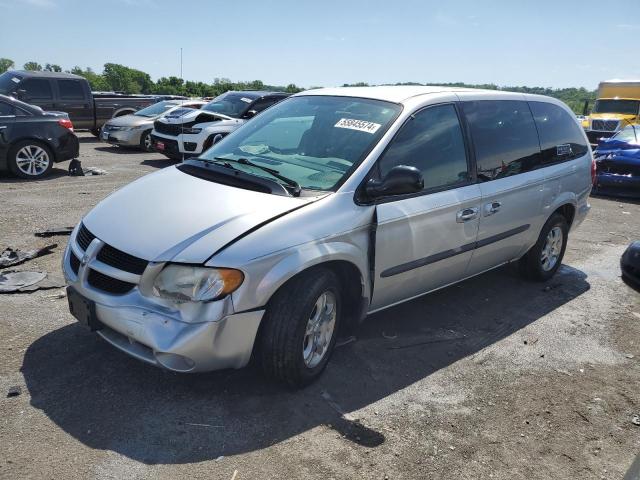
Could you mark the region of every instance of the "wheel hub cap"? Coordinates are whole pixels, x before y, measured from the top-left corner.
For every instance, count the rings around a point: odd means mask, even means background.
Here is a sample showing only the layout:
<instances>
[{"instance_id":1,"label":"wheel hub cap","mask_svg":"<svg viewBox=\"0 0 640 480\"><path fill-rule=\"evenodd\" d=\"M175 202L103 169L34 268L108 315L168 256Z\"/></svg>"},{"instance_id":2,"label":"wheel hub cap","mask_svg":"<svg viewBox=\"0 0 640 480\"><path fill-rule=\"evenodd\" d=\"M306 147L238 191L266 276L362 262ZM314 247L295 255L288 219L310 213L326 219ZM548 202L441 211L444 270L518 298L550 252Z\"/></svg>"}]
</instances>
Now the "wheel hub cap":
<instances>
[{"instance_id":1,"label":"wheel hub cap","mask_svg":"<svg viewBox=\"0 0 640 480\"><path fill-rule=\"evenodd\" d=\"M334 294L330 291L326 291L317 299L307 323L303 343L303 357L307 367L312 368L318 365L327 353L333 336L336 319L336 299Z\"/></svg>"},{"instance_id":2,"label":"wheel hub cap","mask_svg":"<svg viewBox=\"0 0 640 480\"><path fill-rule=\"evenodd\" d=\"M16 163L19 170L23 173L32 176L37 176L43 173L48 168L50 160L46 150L36 145L28 145L19 150L16 156Z\"/></svg>"},{"instance_id":3,"label":"wheel hub cap","mask_svg":"<svg viewBox=\"0 0 640 480\"><path fill-rule=\"evenodd\" d=\"M548 271L554 268L558 261L563 245L563 233L560 227L556 226L550 230L547 236L544 247L543 247L540 260L542 265L543 270Z\"/></svg>"}]
</instances>

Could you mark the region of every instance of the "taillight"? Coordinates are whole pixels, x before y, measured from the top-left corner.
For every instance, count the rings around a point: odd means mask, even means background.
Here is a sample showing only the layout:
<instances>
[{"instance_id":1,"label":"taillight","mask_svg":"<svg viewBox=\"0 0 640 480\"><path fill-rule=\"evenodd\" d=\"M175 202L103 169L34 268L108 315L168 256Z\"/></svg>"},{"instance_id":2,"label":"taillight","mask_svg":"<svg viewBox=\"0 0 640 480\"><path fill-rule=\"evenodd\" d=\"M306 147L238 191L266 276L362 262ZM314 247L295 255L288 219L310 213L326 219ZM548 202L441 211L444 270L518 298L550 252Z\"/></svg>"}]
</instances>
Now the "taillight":
<instances>
[{"instance_id":1,"label":"taillight","mask_svg":"<svg viewBox=\"0 0 640 480\"><path fill-rule=\"evenodd\" d=\"M596 181L596 172L597 170L595 158L592 157L591 170L592 185L595 185Z\"/></svg>"},{"instance_id":2,"label":"taillight","mask_svg":"<svg viewBox=\"0 0 640 480\"><path fill-rule=\"evenodd\" d=\"M70 119L59 119L58 122L58 124L65 128L69 129L72 133L74 130L73 125Z\"/></svg>"}]
</instances>

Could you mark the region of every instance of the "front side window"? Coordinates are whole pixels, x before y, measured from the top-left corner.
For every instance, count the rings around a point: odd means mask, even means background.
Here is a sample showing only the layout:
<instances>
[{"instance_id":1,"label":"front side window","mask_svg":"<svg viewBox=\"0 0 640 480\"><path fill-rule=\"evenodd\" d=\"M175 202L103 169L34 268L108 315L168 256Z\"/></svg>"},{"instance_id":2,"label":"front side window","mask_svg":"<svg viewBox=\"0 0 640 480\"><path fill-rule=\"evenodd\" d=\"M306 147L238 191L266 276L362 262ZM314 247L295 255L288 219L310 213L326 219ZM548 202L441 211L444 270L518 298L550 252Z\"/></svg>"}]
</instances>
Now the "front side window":
<instances>
[{"instance_id":1,"label":"front side window","mask_svg":"<svg viewBox=\"0 0 640 480\"><path fill-rule=\"evenodd\" d=\"M250 109L255 111L259 113L268 108L282 99L282 97L269 97L258 100L252 105Z\"/></svg>"},{"instance_id":2,"label":"front side window","mask_svg":"<svg viewBox=\"0 0 640 480\"><path fill-rule=\"evenodd\" d=\"M379 161L379 170L382 177L388 173L394 166L403 165L415 167L423 173L425 190L450 186L465 182L468 178L468 165L464 138L455 107L450 104L427 108L413 115L400 129Z\"/></svg>"},{"instance_id":3,"label":"front side window","mask_svg":"<svg viewBox=\"0 0 640 480\"><path fill-rule=\"evenodd\" d=\"M8 71L0 75L0 94L9 95L17 88L23 77L17 75L12 71Z\"/></svg>"},{"instance_id":4,"label":"front side window","mask_svg":"<svg viewBox=\"0 0 640 480\"><path fill-rule=\"evenodd\" d=\"M640 126L629 125L620 131L612 138L621 142L624 142L632 144L640 144Z\"/></svg>"},{"instance_id":5,"label":"front side window","mask_svg":"<svg viewBox=\"0 0 640 480\"><path fill-rule=\"evenodd\" d=\"M53 98L52 95L51 86L49 81L44 79L28 79L20 84L19 88L26 91L26 98L30 99L45 100L50 100Z\"/></svg>"},{"instance_id":6,"label":"front side window","mask_svg":"<svg viewBox=\"0 0 640 480\"><path fill-rule=\"evenodd\" d=\"M581 156L587 153L588 149L580 127L572 116L559 106L544 102L529 102L538 132L542 154L542 164L550 164L570 160Z\"/></svg>"},{"instance_id":7,"label":"front side window","mask_svg":"<svg viewBox=\"0 0 640 480\"><path fill-rule=\"evenodd\" d=\"M527 102L507 100L484 100L464 102L464 112L469 125L476 153L477 171L478 179L482 181L492 180L527 172L538 167L541 162L539 141L533 118Z\"/></svg>"},{"instance_id":8,"label":"front side window","mask_svg":"<svg viewBox=\"0 0 640 480\"><path fill-rule=\"evenodd\" d=\"M60 94L60 98L64 100L83 100L85 96L83 87L80 81L74 80L58 80L58 86Z\"/></svg>"},{"instance_id":9,"label":"front side window","mask_svg":"<svg viewBox=\"0 0 640 480\"><path fill-rule=\"evenodd\" d=\"M4 102L0 102L0 116L11 116L15 115L15 110L13 106L9 104Z\"/></svg>"},{"instance_id":10,"label":"front side window","mask_svg":"<svg viewBox=\"0 0 640 480\"><path fill-rule=\"evenodd\" d=\"M348 97L316 96L301 96L287 99L268 109L206 151L198 158L211 161L226 162L236 168L274 180L272 176L260 169L237 162L246 159L263 167L267 167L296 182L304 189L329 191L350 174L353 169L375 145L401 111L400 105L382 101Z\"/></svg>"}]
</instances>

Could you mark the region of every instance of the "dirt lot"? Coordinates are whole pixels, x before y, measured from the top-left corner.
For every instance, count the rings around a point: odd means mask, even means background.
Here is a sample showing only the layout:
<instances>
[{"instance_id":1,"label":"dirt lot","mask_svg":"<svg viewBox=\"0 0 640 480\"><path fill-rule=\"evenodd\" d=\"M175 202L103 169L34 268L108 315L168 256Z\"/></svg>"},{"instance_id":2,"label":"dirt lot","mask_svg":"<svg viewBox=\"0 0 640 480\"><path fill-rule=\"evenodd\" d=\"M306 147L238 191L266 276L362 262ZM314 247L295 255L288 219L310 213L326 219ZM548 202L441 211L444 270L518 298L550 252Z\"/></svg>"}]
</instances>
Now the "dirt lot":
<instances>
[{"instance_id":1,"label":"dirt lot","mask_svg":"<svg viewBox=\"0 0 640 480\"><path fill-rule=\"evenodd\" d=\"M572 235L562 269L548 285L524 282L511 265L370 317L357 334L357 341L337 350L322 380L303 391L292 392L264 381L255 368L195 375L174 375L129 358L79 326L68 312L65 298L54 298L55 290L0 296L0 478L200 478L215 479L372 478L621 479L640 450L640 429L631 419L640 413L640 295L619 280L619 257L631 239L640 237L640 204L593 198L591 215ZM66 163L47 180L27 183L0 176L0 247L32 248L57 241L55 254L29 261L18 268L58 272L66 237L42 239L32 236L36 230L76 224L84 213L112 191L138 177L170 164L157 155L119 150L96 142L90 135L80 134L83 165L104 168L108 175L76 178L65 176ZM21 386L22 394L8 398L6 394L11 386Z\"/></svg>"}]
</instances>

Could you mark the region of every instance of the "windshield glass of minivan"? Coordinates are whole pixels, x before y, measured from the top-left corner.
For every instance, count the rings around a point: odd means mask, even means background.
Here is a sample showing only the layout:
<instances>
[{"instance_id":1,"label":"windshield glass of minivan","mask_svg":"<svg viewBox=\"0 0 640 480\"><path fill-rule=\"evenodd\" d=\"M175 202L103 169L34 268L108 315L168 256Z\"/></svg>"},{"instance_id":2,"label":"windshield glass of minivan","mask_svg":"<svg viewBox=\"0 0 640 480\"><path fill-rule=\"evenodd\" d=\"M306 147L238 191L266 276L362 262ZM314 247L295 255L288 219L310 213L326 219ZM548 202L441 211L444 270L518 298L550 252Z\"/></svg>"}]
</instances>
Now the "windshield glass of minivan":
<instances>
[{"instance_id":1,"label":"windshield glass of minivan","mask_svg":"<svg viewBox=\"0 0 640 480\"><path fill-rule=\"evenodd\" d=\"M593 113L613 113L637 115L639 113L640 101L636 100L618 100L613 99L609 100L596 100Z\"/></svg>"},{"instance_id":2,"label":"windshield glass of minivan","mask_svg":"<svg viewBox=\"0 0 640 480\"><path fill-rule=\"evenodd\" d=\"M7 95L14 91L20 81L23 78L19 76L10 71L8 71L0 75L0 94L3 94Z\"/></svg>"},{"instance_id":3,"label":"windshield glass of minivan","mask_svg":"<svg viewBox=\"0 0 640 480\"><path fill-rule=\"evenodd\" d=\"M296 182L304 189L332 191L351 171L376 144L401 111L400 105L382 101L348 97L316 96L300 96L287 99L266 110L235 132L216 144L199 157L204 160L219 161L228 160L235 167L256 175L269 177L269 174L247 164L237 163L243 159L277 171L281 175Z\"/></svg>"},{"instance_id":4,"label":"windshield glass of minivan","mask_svg":"<svg viewBox=\"0 0 640 480\"><path fill-rule=\"evenodd\" d=\"M176 106L178 104L175 102L167 101L163 101L151 105L138 111L133 114L137 116L149 117L153 117L159 115Z\"/></svg>"},{"instance_id":5,"label":"windshield glass of minivan","mask_svg":"<svg viewBox=\"0 0 640 480\"><path fill-rule=\"evenodd\" d=\"M217 97L203 107L202 110L221 114L237 118L241 117L246 111L255 98L250 98L240 93L227 92Z\"/></svg>"}]
</instances>

